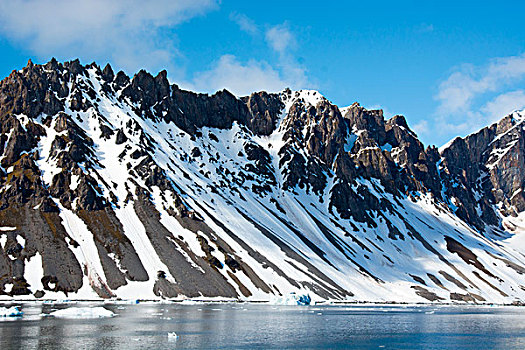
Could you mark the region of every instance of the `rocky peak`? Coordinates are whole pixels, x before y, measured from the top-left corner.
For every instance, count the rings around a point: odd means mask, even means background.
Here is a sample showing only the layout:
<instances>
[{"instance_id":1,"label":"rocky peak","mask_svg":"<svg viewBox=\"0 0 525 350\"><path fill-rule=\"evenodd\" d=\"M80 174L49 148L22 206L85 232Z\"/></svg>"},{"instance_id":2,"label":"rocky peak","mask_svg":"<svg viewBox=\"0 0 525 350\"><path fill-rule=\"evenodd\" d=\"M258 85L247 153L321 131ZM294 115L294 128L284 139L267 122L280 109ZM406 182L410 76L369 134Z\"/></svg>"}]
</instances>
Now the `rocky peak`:
<instances>
[{"instance_id":1,"label":"rocky peak","mask_svg":"<svg viewBox=\"0 0 525 350\"><path fill-rule=\"evenodd\" d=\"M113 82L115 91L119 91L120 90L124 87L128 85L130 81L130 79L123 71L119 71L115 77Z\"/></svg>"},{"instance_id":2,"label":"rocky peak","mask_svg":"<svg viewBox=\"0 0 525 350\"><path fill-rule=\"evenodd\" d=\"M68 70L71 74L75 76L78 75L85 75L86 71L86 67L82 66L79 59L75 59L75 60L67 62L64 63L64 68ZM94 68L100 72L100 68L93 62L92 64L87 67L88 68Z\"/></svg>"},{"instance_id":3,"label":"rocky peak","mask_svg":"<svg viewBox=\"0 0 525 350\"><path fill-rule=\"evenodd\" d=\"M102 76L104 80L109 82L113 81L113 80L115 76L112 68L110 64L108 63L107 63L102 72Z\"/></svg>"},{"instance_id":4,"label":"rocky peak","mask_svg":"<svg viewBox=\"0 0 525 350\"><path fill-rule=\"evenodd\" d=\"M382 110L367 110L358 103L355 103L350 106L342 110L344 118L349 120L349 124L352 125L352 129L355 130L363 131L367 134L363 136L363 140L371 138L375 140L376 143L380 145L384 144L386 135L385 130L385 122Z\"/></svg>"},{"instance_id":5,"label":"rocky peak","mask_svg":"<svg viewBox=\"0 0 525 350\"><path fill-rule=\"evenodd\" d=\"M446 188L446 193L456 214L480 229L484 229L487 224L497 227L501 224L499 217L515 216L525 209L525 198L522 190L525 184L525 138L524 130L525 121L523 112L514 112L488 127L483 128L477 132L464 138L457 138L440 150L441 156L441 167Z\"/></svg>"},{"instance_id":6,"label":"rocky peak","mask_svg":"<svg viewBox=\"0 0 525 350\"><path fill-rule=\"evenodd\" d=\"M255 134L267 136L271 134L276 128L278 119L284 107L284 105L280 98L279 94L271 94L264 92L252 93L250 96L242 98L251 113L251 117L248 121L248 126Z\"/></svg>"}]
</instances>

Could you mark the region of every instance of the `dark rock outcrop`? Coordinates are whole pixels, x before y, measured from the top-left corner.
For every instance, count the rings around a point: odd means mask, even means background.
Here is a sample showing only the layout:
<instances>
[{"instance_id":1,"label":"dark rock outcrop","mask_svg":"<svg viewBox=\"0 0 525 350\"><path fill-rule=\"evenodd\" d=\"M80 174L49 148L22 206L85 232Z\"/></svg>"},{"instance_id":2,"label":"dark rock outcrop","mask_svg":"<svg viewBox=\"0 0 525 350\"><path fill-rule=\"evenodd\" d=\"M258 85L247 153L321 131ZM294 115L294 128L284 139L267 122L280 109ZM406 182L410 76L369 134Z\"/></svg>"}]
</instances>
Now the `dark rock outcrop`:
<instances>
[{"instance_id":1,"label":"dark rock outcrop","mask_svg":"<svg viewBox=\"0 0 525 350\"><path fill-rule=\"evenodd\" d=\"M78 60L62 63L53 59L44 65L29 64L0 81L0 294L45 297L51 292L76 293L86 282L99 297L111 298L128 285L148 281L156 297L250 297L258 292L283 295L282 285L298 290L307 290L325 298L354 297L352 281L345 274L357 275L377 287L387 283L385 265L407 283L410 294L430 301L453 300L480 302L489 294L480 294L484 285L506 298L519 288L498 275L498 269L506 269L518 280L525 270L519 254L509 253L491 240L505 238L521 228L511 222L525 210L525 115L517 112L474 134L453 140L446 148L425 147L400 114L386 120L381 110L368 110L356 103L341 109L315 91L257 92L241 98L223 90L211 95L186 91L169 82L166 70L154 76L142 69L131 78L107 64L103 69L94 63L84 66ZM414 252L441 265L433 271L423 270L423 264L399 273L398 261L406 262ZM25 268L41 258L43 276L29 282Z\"/></svg>"}]
</instances>

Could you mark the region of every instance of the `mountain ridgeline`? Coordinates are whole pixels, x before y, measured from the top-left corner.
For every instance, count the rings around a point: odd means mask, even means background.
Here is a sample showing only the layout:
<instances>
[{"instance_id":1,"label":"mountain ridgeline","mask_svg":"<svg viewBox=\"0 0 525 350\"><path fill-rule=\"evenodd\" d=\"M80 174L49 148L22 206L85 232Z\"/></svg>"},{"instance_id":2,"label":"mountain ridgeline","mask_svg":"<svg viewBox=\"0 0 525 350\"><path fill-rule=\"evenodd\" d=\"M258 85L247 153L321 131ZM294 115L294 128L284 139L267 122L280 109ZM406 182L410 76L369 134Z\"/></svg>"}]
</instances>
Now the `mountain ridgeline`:
<instances>
[{"instance_id":1,"label":"mountain ridgeline","mask_svg":"<svg viewBox=\"0 0 525 350\"><path fill-rule=\"evenodd\" d=\"M168 82L165 70L154 76L142 70L132 78L106 65L103 69L94 63L83 67L78 60L62 63L53 60L43 65L29 64L0 82L0 296L22 298L139 298L143 299L220 298L263 300L292 292L309 293L313 298L355 301L440 302L458 301L508 303L525 301L525 199L523 191L525 176L525 114L516 112L466 138L457 138L441 149L423 146L402 115L386 119L381 110L367 110L356 103L341 109L315 91L258 92L239 98L225 90L209 95L190 92Z\"/></svg>"}]
</instances>

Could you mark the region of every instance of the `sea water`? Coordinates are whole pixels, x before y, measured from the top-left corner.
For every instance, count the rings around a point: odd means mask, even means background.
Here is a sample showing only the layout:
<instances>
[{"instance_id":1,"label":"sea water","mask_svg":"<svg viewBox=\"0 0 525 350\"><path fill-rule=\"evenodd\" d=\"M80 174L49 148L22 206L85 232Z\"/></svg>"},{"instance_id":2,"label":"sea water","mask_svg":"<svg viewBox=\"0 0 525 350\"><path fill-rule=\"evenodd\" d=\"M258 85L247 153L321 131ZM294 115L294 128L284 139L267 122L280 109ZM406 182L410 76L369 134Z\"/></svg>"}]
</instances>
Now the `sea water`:
<instances>
[{"instance_id":1,"label":"sea water","mask_svg":"<svg viewBox=\"0 0 525 350\"><path fill-rule=\"evenodd\" d=\"M75 349L280 349L520 349L525 349L525 308L517 307L481 306L422 306L356 305L280 306L264 304L236 303L218 303L186 305L175 303L104 304L74 303L61 304L53 303L26 303L17 304L24 313L22 317L6 317L0 319L0 349ZM86 307L102 308L111 311L86 313ZM72 317L52 317L57 310L74 309L62 313Z\"/></svg>"}]
</instances>

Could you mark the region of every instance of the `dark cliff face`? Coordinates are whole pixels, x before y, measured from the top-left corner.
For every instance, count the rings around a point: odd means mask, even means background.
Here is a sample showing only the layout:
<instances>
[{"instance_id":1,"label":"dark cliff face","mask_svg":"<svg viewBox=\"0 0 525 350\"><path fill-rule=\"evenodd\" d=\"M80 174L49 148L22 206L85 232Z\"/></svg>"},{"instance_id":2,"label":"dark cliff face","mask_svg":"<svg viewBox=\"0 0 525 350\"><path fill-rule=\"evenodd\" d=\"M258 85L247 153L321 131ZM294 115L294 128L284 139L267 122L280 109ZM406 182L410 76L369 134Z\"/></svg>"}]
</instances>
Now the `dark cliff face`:
<instances>
[{"instance_id":1,"label":"dark cliff face","mask_svg":"<svg viewBox=\"0 0 525 350\"><path fill-rule=\"evenodd\" d=\"M457 138L441 151L442 161L440 165L445 192L448 198L455 198L456 214L479 229L484 229L486 224L500 226L500 215L509 216L515 216L525 209L525 199L523 189L525 179L524 146L524 116L516 112L496 123L464 138Z\"/></svg>"},{"instance_id":2,"label":"dark cliff face","mask_svg":"<svg viewBox=\"0 0 525 350\"><path fill-rule=\"evenodd\" d=\"M94 63L86 66L77 61L61 63L53 60L44 65L29 64L0 82L0 226L9 228L0 232L7 239L0 250L0 294L17 295L78 292L87 284L99 297L115 297L119 291L136 283L151 283L151 291L158 297L196 296L251 297L253 293L282 294L281 288L307 289L325 298L345 298L353 295L352 286L341 282L349 270L379 286L389 275L377 266L393 266L416 244L447 268L452 268L444 253L420 232L431 229L443 240L446 232L412 216L409 206L429 198L434 213L445 211L480 233L503 233L514 228L503 220L525 210L525 198L522 190L525 179L523 117L518 113L463 139L458 138L440 152L434 147L425 148L402 116L385 119L381 110L367 110L356 103L341 109L314 91L259 92L239 98L224 90L211 95L188 92L169 82L165 70L154 76L142 70L131 78L107 65L102 69ZM28 279L26 266L41 258L43 271L36 284ZM449 282L461 277L467 285L474 284L459 270L442 273ZM436 294L418 286L413 293L438 298ZM396 270L396 279L424 280ZM427 272L434 284L440 271ZM91 253L86 253L85 239L90 240ZM343 260L347 265L340 266L333 262ZM332 261L330 254L341 254Z\"/></svg>"},{"instance_id":3,"label":"dark cliff face","mask_svg":"<svg viewBox=\"0 0 525 350\"><path fill-rule=\"evenodd\" d=\"M381 111L368 111L356 103L342 111L323 97L315 104L304 103L304 99L300 97L294 100L283 123L285 145L280 151L282 165L288 165L282 170L285 177L284 188L293 188L297 185L318 194L322 194L330 177L335 176L335 185L332 192L330 205L334 207L342 217L353 217L375 227L372 211L386 211L385 203L381 203L356 183L355 179L378 179L385 190L395 196L405 196L418 191L432 193L439 201L441 197L441 183L436 163L440 159L436 147L425 148L410 129L403 116L396 116L389 120L385 120ZM285 100L294 98L291 92L285 93Z\"/></svg>"},{"instance_id":4,"label":"dark cliff face","mask_svg":"<svg viewBox=\"0 0 525 350\"><path fill-rule=\"evenodd\" d=\"M174 122L178 127L187 132L192 133L203 126L221 128L230 128L233 122L238 122L246 126L256 134L261 135L269 135L274 129L276 120L282 108L278 95L263 92L254 94L241 100L226 90L220 91L210 96L206 94L198 94L180 89L175 85L170 85L167 79L166 71L162 71L155 78L142 69L122 91L121 96L138 105L134 111L138 114L151 119L160 118L168 122Z\"/></svg>"},{"instance_id":5,"label":"dark cliff face","mask_svg":"<svg viewBox=\"0 0 525 350\"><path fill-rule=\"evenodd\" d=\"M429 192L442 201L442 182L445 183L447 197L463 198L456 214L480 229L486 224L497 225L498 219L491 206L498 202L505 202L505 214L512 215L514 206L521 212L525 205L522 193L511 197L523 184L523 167L518 167L523 160L515 150L519 150L523 139L520 127L505 133L514 126L511 116L465 139L457 139L443 153L443 161L435 147L425 148L401 115L385 121L382 111L369 111L355 103L342 111L323 97L316 105L309 104L299 97L291 106L283 123L285 145L280 151L282 165L286 163L284 189L292 188L298 185L319 194L324 190L331 170L347 184L360 177L377 178L386 189L395 195L405 195L415 191ZM194 135L202 126L229 129L234 122L244 125L256 135L269 135L275 130L285 102L295 98L289 89L282 94L255 93L240 99L225 90L212 95L198 94L182 90L168 82L166 71L162 71L155 77L143 70L130 79L120 71L115 75L109 64L102 70L94 64L84 67L77 61L62 63L53 60L42 66L30 63L21 71L15 71L0 84L0 110L5 136L11 129L14 135L0 145L5 151L1 166L6 169L19 160L19 155L34 148L39 137L44 132L40 126L30 122L26 131L12 115L21 114L31 118L56 115L65 110L64 99L71 93L70 110L84 112L98 103L87 98L95 95L92 84L76 79L78 75L88 77L87 68L95 68L102 79L104 93L117 95L120 101L130 101L134 112L148 119L174 123L182 130ZM55 127L57 132L67 130L71 140L57 140L52 147L55 152L70 142L68 150L57 155L62 165L74 171L77 163L82 162L90 150L89 140L66 114L61 114ZM336 208L345 215L358 208L349 199L355 194L349 193L348 185L340 184L332 199ZM80 203L82 209L102 209L105 205L94 193L93 179L86 178L87 186L81 186L84 200ZM491 151L512 143L512 147L502 160L496 161ZM64 195L65 178L57 178L53 187L54 195ZM475 191L482 191L484 197L479 203L473 197ZM22 164L30 170L33 165L28 156ZM117 138L124 143L125 134L117 130ZM482 186L477 182L485 173L487 177ZM477 205L483 210L483 217L475 213ZM506 135L492 143L493 139L500 134ZM489 170L487 166L490 162L498 163ZM460 181L463 186L454 186L453 181ZM377 203L369 203L371 210ZM440 173L437 164L444 169Z\"/></svg>"}]
</instances>

